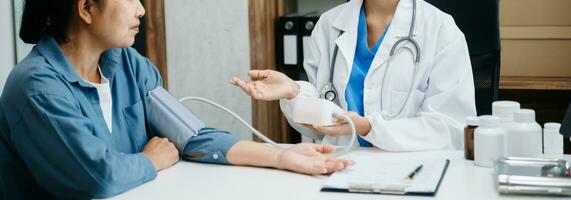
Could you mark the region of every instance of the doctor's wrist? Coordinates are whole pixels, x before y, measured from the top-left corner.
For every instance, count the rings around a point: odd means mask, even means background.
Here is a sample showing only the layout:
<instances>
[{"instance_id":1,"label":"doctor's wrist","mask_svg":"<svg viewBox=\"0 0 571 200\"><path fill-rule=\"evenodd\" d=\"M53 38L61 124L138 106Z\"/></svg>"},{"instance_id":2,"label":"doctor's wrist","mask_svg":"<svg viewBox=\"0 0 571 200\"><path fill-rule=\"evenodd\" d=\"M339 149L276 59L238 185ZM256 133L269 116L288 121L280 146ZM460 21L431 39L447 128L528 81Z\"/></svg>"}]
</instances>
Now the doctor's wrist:
<instances>
[{"instance_id":1,"label":"doctor's wrist","mask_svg":"<svg viewBox=\"0 0 571 200\"><path fill-rule=\"evenodd\" d=\"M290 89L291 87L289 94L286 95L286 97L289 101L290 100L298 96L300 92L300 87L295 81L291 80L290 81Z\"/></svg>"},{"instance_id":2,"label":"doctor's wrist","mask_svg":"<svg viewBox=\"0 0 571 200\"><path fill-rule=\"evenodd\" d=\"M364 137L368 135L368 134L371 130L371 125L369 121L366 117L359 117L359 119L356 126L357 126L357 134Z\"/></svg>"}]
</instances>

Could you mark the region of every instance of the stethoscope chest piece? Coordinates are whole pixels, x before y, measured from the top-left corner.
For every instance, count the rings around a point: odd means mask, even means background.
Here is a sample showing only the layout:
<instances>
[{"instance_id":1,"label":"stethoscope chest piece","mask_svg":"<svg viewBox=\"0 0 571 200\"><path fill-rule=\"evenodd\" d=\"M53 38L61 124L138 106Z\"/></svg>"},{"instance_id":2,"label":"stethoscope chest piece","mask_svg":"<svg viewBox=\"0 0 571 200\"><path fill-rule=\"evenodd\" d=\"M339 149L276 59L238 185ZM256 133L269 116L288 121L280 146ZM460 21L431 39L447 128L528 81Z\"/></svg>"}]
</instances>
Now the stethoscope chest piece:
<instances>
[{"instance_id":1,"label":"stethoscope chest piece","mask_svg":"<svg viewBox=\"0 0 571 200\"><path fill-rule=\"evenodd\" d=\"M323 87L321 92L320 93L320 98L324 98L325 99L333 102L336 100L337 96L337 92L335 88L332 83L329 83Z\"/></svg>"},{"instance_id":2,"label":"stethoscope chest piece","mask_svg":"<svg viewBox=\"0 0 571 200\"><path fill-rule=\"evenodd\" d=\"M330 101L334 101L335 100L337 95L336 94L334 91L328 91L325 93L325 97L324 95L325 99L326 99Z\"/></svg>"}]
</instances>

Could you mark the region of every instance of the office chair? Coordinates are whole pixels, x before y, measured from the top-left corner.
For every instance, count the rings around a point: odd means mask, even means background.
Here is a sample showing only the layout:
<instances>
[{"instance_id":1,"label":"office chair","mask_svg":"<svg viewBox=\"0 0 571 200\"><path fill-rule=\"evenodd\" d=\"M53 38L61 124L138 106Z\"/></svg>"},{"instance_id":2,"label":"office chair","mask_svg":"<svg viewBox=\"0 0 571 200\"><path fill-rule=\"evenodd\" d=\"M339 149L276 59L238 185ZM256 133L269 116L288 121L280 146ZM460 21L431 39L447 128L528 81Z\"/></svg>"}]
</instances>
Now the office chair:
<instances>
[{"instance_id":1,"label":"office chair","mask_svg":"<svg viewBox=\"0 0 571 200\"><path fill-rule=\"evenodd\" d=\"M452 16L458 26L464 34L466 38L469 50L474 78L476 105L478 115L491 114L492 102L498 99L500 67L500 48L499 25L499 0L485 0L469 1L447 0L424 0Z\"/></svg>"},{"instance_id":2,"label":"office chair","mask_svg":"<svg viewBox=\"0 0 571 200\"><path fill-rule=\"evenodd\" d=\"M560 131L560 133L566 137L571 138L571 103L570 101L566 112L562 121L562 125Z\"/></svg>"}]
</instances>

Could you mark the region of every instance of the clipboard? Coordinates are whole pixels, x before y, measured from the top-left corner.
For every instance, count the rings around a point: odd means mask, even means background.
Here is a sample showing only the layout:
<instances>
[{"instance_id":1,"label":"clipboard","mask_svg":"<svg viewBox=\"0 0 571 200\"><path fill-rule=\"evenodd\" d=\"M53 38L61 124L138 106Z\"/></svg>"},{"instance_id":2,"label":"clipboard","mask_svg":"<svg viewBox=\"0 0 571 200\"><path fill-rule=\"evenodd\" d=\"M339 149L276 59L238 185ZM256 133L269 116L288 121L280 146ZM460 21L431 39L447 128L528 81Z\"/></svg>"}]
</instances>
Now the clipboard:
<instances>
[{"instance_id":1,"label":"clipboard","mask_svg":"<svg viewBox=\"0 0 571 200\"><path fill-rule=\"evenodd\" d=\"M369 161L365 161L364 165L352 170L360 170L360 172L354 171L344 171L335 172L327 181L321 191L326 192L362 193L373 194L403 195L420 196L435 196L445 175L449 165L450 161L449 159L414 161L387 161L389 162L378 161L380 162L370 161L370 159L375 159L370 157ZM360 178L356 176L364 176L364 173L371 173L366 170L382 169L381 165L392 166L384 169L389 176L393 176L391 170L401 170L392 177L388 177L384 180L394 180L392 181L368 182L366 181L361 183L357 182L350 182ZM415 186L414 183L406 184L396 182L396 177L400 177L404 178L409 171L419 165L416 163L421 163L424 165L431 165L432 169L428 169L423 171L413 179L413 182L423 178L422 186ZM391 162L394 165L386 165ZM366 160L362 158L361 161Z\"/></svg>"}]
</instances>

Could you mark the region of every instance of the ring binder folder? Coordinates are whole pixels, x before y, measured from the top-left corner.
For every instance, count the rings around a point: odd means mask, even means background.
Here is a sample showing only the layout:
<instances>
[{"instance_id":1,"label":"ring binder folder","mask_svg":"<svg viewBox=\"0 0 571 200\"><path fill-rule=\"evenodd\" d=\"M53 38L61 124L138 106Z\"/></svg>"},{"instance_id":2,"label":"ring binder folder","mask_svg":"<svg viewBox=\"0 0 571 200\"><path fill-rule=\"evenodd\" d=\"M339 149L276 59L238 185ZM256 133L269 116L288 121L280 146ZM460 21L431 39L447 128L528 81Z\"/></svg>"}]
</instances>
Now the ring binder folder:
<instances>
[{"instance_id":1,"label":"ring binder folder","mask_svg":"<svg viewBox=\"0 0 571 200\"><path fill-rule=\"evenodd\" d=\"M302 16L304 17L300 17L300 25L301 23L302 27L300 30L300 40L302 57L301 59L302 63L304 59L310 51L310 48L311 34L315 27L319 18L319 16Z\"/></svg>"},{"instance_id":2,"label":"ring binder folder","mask_svg":"<svg viewBox=\"0 0 571 200\"><path fill-rule=\"evenodd\" d=\"M292 67L298 67L301 69L303 66L303 60L306 54L310 51L309 48L311 34L319 18L316 12L312 12L311 15L304 15L292 14L281 17L278 18L278 22L276 26L276 60L278 67L287 68Z\"/></svg>"},{"instance_id":3,"label":"ring binder folder","mask_svg":"<svg viewBox=\"0 0 571 200\"><path fill-rule=\"evenodd\" d=\"M276 62L279 67L297 67L302 66L301 59L302 61L302 55L300 54L299 41L299 33L300 25L299 23L300 17L294 14L281 17L279 17L276 29Z\"/></svg>"}]
</instances>

